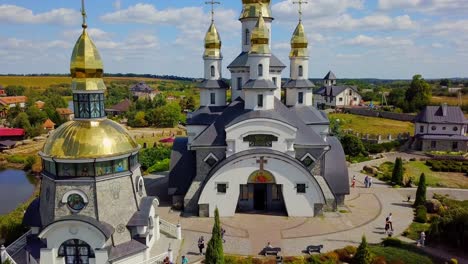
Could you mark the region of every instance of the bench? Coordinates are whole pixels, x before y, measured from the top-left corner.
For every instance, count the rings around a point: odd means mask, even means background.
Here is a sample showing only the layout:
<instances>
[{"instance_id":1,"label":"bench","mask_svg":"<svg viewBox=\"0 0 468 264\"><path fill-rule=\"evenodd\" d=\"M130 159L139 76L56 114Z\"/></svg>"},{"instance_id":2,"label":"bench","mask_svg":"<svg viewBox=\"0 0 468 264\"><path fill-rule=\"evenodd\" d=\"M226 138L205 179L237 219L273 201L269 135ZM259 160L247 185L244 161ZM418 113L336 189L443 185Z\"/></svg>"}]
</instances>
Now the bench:
<instances>
[{"instance_id":1,"label":"bench","mask_svg":"<svg viewBox=\"0 0 468 264\"><path fill-rule=\"evenodd\" d=\"M269 255L273 255L277 256L278 254L281 250L282 249L277 247L275 248L271 248L267 247L265 248L264 248L263 252L265 256Z\"/></svg>"},{"instance_id":2,"label":"bench","mask_svg":"<svg viewBox=\"0 0 468 264\"><path fill-rule=\"evenodd\" d=\"M314 252L321 253L321 251L323 247L323 245L319 245L315 246L316 245L310 245L309 247L308 245L306 251L310 254L312 254Z\"/></svg>"}]
</instances>

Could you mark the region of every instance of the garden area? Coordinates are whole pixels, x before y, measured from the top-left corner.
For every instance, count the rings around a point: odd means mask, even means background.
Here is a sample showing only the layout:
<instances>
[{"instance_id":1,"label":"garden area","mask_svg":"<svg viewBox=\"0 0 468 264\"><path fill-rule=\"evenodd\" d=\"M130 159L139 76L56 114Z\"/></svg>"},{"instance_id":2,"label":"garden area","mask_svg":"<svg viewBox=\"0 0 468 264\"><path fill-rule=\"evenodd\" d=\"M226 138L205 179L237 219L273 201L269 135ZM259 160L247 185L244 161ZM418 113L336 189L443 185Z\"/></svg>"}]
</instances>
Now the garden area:
<instances>
[{"instance_id":1,"label":"garden area","mask_svg":"<svg viewBox=\"0 0 468 264\"><path fill-rule=\"evenodd\" d=\"M455 161L437 161L433 160L423 161L411 160L413 161L403 162L403 186L411 180L413 185L417 185L419 181L419 175L424 173L426 177L426 182L427 186L434 187L461 188L468 189L468 178L466 175L466 171L468 163L467 161L463 162ZM388 182L392 182L392 175L395 164L394 162L385 162L373 170L367 170L366 173L376 177L381 180Z\"/></svg>"}]
</instances>

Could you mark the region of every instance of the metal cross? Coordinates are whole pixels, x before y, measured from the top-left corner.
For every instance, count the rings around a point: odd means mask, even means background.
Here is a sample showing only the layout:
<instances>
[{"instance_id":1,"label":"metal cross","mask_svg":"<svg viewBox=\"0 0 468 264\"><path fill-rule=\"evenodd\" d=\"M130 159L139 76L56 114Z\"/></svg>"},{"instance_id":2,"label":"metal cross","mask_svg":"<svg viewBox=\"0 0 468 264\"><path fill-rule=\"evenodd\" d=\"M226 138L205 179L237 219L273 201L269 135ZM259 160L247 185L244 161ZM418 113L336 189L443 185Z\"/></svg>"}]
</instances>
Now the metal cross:
<instances>
[{"instance_id":1,"label":"metal cross","mask_svg":"<svg viewBox=\"0 0 468 264\"><path fill-rule=\"evenodd\" d=\"M214 20L214 5L217 4L221 4L220 2L213 0L209 0L211 1L206 1L205 4L209 4L211 5L211 9L212 23Z\"/></svg>"},{"instance_id":2,"label":"metal cross","mask_svg":"<svg viewBox=\"0 0 468 264\"><path fill-rule=\"evenodd\" d=\"M83 18L83 22L82 27L85 28L87 27L86 20L87 14L86 16L85 5L85 0L82 0L82 4L81 13Z\"/></svg>"},{"instance_id":3,"label":"metal cross","mask_svg":"<svg viewBox=\"0 0 468 264\"><path fill-rule=\"evenodd\" d=\"M308 2L304 0L299 0L297 1L293 1L293 4L298 4L299 6L299 21L302 21L302 4L308 4Z\"/></svg>"},{"instance_id":4,"label":"metal cross","mask_svg":"<svg viewBox=\"0 0 468 264\"><path fill-rule=\"evenodd\" d=\"M264 164L266 164L269 162L263 158L265 157L260 157L260 159L255 161L257 162L256 163L260 164L260 171L263 172L264 170Z\"/></svg>"}]
</instances>

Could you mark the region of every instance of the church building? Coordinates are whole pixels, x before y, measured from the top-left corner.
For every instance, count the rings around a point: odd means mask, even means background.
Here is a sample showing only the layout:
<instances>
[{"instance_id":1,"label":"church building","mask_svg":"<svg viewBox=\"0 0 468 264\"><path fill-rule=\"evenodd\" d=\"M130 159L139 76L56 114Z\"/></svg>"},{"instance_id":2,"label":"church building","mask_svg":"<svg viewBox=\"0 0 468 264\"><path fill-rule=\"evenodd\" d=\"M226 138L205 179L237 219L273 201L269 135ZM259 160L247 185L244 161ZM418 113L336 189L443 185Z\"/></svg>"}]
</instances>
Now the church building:
<instances>
[{"instance_id":1,"label":"church building","mask_svg":"<svg viewBox=\"0 0 468 264\"><path fill-rule=\"evenodd\" d=\"M83 31L76 43L71 59L71 73L75 118L57 128L47 140L40 154L43 166L39 197L31 203L24 216L23 224L32 229L25 235L27 243L25 247L13 256L15 263L38 263L51 264L68 263L97 264L120 263L141 263L152 257L156 253L167 252L167 243L158 251L158 241L160 237L160 220L157 213L158 201L155 197L147 196L138 158L139 146L124 127L106 117L104 109L105 92L106 88L103 79L103 65L99 52L88 35L83 2Z\"/></svg>"},{"instance_id":2,"label":"church building","mask_svg":"<svg viewBox=\"0 0 468 264\"><path fill-rule=\"evenodd\" d=\"M205 38L204 68L205 72L204 81L199 85L201 106L187 118L187 138L176 138L172 152L168 191L174 206L183 208L185 214L212 217L217 207L221 216L232 216L238 212L253 212L257 213L276 212L290 216L316 216L327 210L336 210L337 206L344 203L345 196L349 193L349 181L344 151L338 139L329 135L329 121L326 115L313 106L313 83L308 79L309 67L308 41L300 18L291 39L290 64L290 80L282 85L281 76L286 66L271 52L272 14L269 0L243 0L240 20L242 27L241 53L227 67L231 73L231 86L222 80L222 64L221 39L213 19ZM230 100L226 95L230 90Z\"/></svg>"}]
</instances>

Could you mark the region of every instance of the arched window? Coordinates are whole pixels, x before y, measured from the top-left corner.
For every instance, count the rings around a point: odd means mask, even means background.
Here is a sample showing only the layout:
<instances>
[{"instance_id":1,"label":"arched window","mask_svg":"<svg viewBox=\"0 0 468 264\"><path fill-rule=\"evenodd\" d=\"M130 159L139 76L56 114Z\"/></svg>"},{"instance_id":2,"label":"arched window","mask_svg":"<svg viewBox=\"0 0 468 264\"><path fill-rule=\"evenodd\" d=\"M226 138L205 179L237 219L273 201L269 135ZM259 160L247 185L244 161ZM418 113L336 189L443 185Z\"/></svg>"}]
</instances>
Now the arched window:
<instances>
[{"instance_id":1,"label":"arched window","mask_svg":"<svg viewBox=\"0 0 468 264\"><path fill-rule=\"evenodd\" d=\"M264 65L260 64L258 66L258 76L263 76L263 66Z\"/></svg>"},{"instance_id":2,"label":"arched window","mask_svg":"<svg viewBox=\"0 0 468 264\"><path fill-rule=\"evenodd\" d=\"M95 258L94 253L90 246L85 242L81 240L77 239L72 239L65 242L59 247L58 256L65 258L65 263L75 264L89 264L89 258Z\"/></svg>"},{"instance_id":3,"label":"arched window","mask_svg":"<svg viewBox=\"0 0 468 264\"><path fill-rule=\"evenodd\" d=\"M303 67L301 64L298 68L298 76L301 77L303 76Z\"/></svg>"},{"instance_id":4,"label":"arched window","mask_svg":"<svg viewBox=\"0 0 468 264\"><path fill-rule=\"evenodd\" d=\"M215 77L215 66L211 66L211 77Z\"/></svg>"},{"instance_id":5,"label":"arched window","mask_svg":"<svg viewBox=\"0 0 468 264\"><path fill-rule=\"evenodd\" d=\"M247 28L245 31L245 45L249 45L250 43L250 32Z\"/></svg>"}]
</instances>

